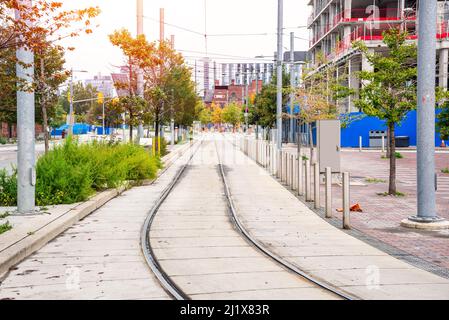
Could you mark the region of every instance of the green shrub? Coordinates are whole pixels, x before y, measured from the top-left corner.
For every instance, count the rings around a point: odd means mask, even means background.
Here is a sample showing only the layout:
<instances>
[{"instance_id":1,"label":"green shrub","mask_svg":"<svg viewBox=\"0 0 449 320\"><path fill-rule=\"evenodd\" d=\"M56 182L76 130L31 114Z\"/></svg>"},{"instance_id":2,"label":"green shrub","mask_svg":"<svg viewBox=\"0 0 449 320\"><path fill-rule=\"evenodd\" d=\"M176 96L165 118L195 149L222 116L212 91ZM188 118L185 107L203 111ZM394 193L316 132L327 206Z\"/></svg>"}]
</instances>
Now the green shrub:
<instances>
[{"instance_id":1,"label":"green shrub","mask_svg":"<svg viewBox=\"0 0 449 320\"><path fill-rule=\"evenodd\" d=\"M449 168L445 168L440 171L445 174L449 174Z\"/></svg>"},{"instance_id":2,"label":"green shrub","mask_svg":"<svg viewBox=\"0 0 449 320\"><path fill-rule=\"evenodd\" d=\"M6 223L2 224L0 224L0 235L12 229L12 225L11 225L8 220Z\"/></svg>"},{"instance_id":3,"label":"green shrub","mask_svg":"<svg viewBox=\"0 0 449 320\"><path fill-rule=\"evenodd\" d=\"M159 156L163 157L168 154L168 143L166 139L164 138L162 138L161 141L161 155Z\"/></svg>"},{"instance_id":4,"label":"green shrub","mask_svg":"<svg viewBox=\"0 0 449 320\"><path fill-rule=\"evenodd\" d=\"M7 139L4 137L0 136L0 144L5 145L7 143Z\"/></svg>"},{"instance_id":5,"label":"green shrub","mask_svg":"<svg viewBox=\"0 0 449 320\"><path fill-rule=\"evenodd\" d=\"M6 170L2 169L0 172L0 206L15 206L17 202L17 172L15 169L12 174L8 174Z\"/></svg>"},{"instance_id":6,"label":"green shrub","mask_svg":"<svg viewBox=\"0 0 449 320\"><path fill-rule=\"evenodd\" d=\"M69 139L61 146L56 147L48 153L39 158L36 168L37 177L36 192L36 202L38 206L75 203L84 201L97 191L118 187L126 181L132 181L139 183L144 180L154 178L161 165L159 158L152 157L142 147L132 144L120 144L95 142L90 144L80 144ZM0 172L0 187L7 192L1 192L0 205L16 206L17 180L16 172L8 177L6 172Z\"/></svg>"}]
</instances>

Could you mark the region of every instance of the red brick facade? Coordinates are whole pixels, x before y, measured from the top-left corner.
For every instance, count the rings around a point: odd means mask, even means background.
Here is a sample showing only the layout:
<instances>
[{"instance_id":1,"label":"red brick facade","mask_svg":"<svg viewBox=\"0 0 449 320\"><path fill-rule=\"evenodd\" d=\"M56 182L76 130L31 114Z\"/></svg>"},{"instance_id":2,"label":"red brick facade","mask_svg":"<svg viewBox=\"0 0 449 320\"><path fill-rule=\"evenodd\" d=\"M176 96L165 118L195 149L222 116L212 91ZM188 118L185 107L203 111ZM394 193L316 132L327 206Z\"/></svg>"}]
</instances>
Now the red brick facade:
<instances>
[{"instance_id":1,"label":"red brick facade","mask_svg":"<svg viewBox=\"0 0 449 320\"><path fill-rule=\"evenodd\" d=\"M234 81L229 85L220 86L218 81L216 81L214 89L214 93L213 102L223 108L226 104L234 102L238 104L244 104L245 94L245 85L236 85ZM254 79L248 87L248 96L250 97L256 93L256 82ZM263 81L259 80L258 88L260 93L260 91L263 85Z\"/></svg>"},{"instance_id":2,"label":"red brick facade","mask_svg":"<svg viewBox=\"0 0 449 320\"><path fill-rule=\"evenodd\" d=\"M10 138L16 138L17 136L17 129L15 124L11 125L11 129L7 123L1 123L1 127L0 136ZM38 124L36 124L35 127L35 132L36 136L37 136L42 133L43 133L43 129L42 125Z\"/></svg>"}]
</instances>

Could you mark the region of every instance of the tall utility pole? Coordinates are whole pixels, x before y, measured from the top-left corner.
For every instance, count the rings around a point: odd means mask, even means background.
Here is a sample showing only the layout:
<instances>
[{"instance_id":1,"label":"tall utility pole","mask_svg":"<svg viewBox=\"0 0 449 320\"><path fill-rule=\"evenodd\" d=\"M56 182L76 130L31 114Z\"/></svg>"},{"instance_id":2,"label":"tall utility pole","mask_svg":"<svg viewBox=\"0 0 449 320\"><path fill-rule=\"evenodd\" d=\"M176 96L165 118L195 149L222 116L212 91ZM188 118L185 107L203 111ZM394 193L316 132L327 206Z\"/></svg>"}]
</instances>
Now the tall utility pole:
<instances>
[{"instance_id":1,"label":"tall utility pole","mask_svg":"<svg viewBox=\"0 0 449 320\"><path fill-rule=\"evenodd\" d=\"M18 154L17 158L18 162L18 188L17 192L18 214L27 214L34 213L35 207L35 184L36 180L35 167L35 95L33 90L25 90L23 91L17 91L17 118ZM16 54L17 59L16 70L17 78L22 80L27 87L32 88L34 71L34 55L32 51L24 46L17 49ZM19 0L19 4L24 6L27 9L31 9L32 4L32 0ZM16 10L16 20L22 19L22 12ZM26 24L32 24L28 20Z\"/></svg>"},{"instance_id":2,"label":"tall utility pole","mask_svg":"<svg viewBox=\"0 0 449 320\"><path fill-rule=\"evenodd\" d=\"M295 83L295 67L294 62L295 64L294 48L295 42L294 44L295 39L294 32L291 32L290 35L290 84L291 88L290 101L290 125L289 138L290 142L294 142L294 109L294 97L295 95L293 89L294 91Z\"/></svg>"},{"instance_id":3,"label":"tall utility pole","mask_svg":"<svg viewBox=\"0 0 449 320\"><path fill-rule=\"evenodd\" d=\"M161 42L164 41L165 37L165 13L164 8L160 8L160 40Z\"/></svg>"},{"instance_id":4,"label":"tall utility pole","mask_svg":"<svg viewBox=\"0 0 449 320\"><path fill-rule=\"evenodd\" d=\"M72 67L71 69L70 88L70 103L69 114L67 119L68 129L68 136L73 135L73 127L74 123L73 119L74 115L74 102L73 104L74 98L74 94L73 81L74 81L73 77L74 71Z\"/></svg>"},{"instance_id":5,"label":"tall utility pole","mask_svg":"<svg viewBox=\"0 0 449 320\"><path fill-rule=\"evenodd\" d=\"M278 0L278 19L277 42L277 62L276 60L277 66L277 146L278 150L282 150L282 96L283 98L282 91L283 83L282 74L283 46L283 0Z\"/></svg>"},{"instance_id":6,"label":"tall utility pole","mask_svg":"<svg viewBox=\"0 0 449 320\"><path fill-rule=\"evenodd\" d=\"M426 223L439 222L444 220L438 217L436 209L435 174L435 105L436 98L435 93L436 48L437 5L437 1L420 1L418 17L419 16L418 67L418 111L417 132L418 136L417 147L417 165L418 209L417 216L408 218L414 222L421 222Z\"/></svg>"},{"instance_id":7,"label":"tall utility pole","mask_svg":"<svg viewBox=\"0 0 449 320\"><path fill-rule=\"evenodd\" d=\"M138 36L143 35L143 0L137 0L137 34ZM144 80L143 71L139 68L137 71L137 95L142 98L144 98ZM142 139L144 135L143 125L141 121L140 120L138 127L138 140L140 141L141 137ZM131 77L130 80L131 82Z\"/></svg>"}]
</instances>

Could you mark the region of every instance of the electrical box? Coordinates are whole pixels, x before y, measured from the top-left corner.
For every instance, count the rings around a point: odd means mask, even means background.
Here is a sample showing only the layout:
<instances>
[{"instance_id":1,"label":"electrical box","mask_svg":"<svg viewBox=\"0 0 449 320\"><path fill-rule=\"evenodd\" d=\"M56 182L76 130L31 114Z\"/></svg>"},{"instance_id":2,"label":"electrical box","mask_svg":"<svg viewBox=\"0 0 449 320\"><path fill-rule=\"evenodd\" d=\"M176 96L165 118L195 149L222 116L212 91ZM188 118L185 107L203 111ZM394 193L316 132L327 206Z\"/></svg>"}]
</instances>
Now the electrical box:
<instances>
[{"instance_id":1,"label":"electrical box","mask_svg":"<svg viewBox=\"0 0 449 320\"><path fill-rule=\"evenodd\" d=\"M332 169L332 173L341 173L341 124L340 120L319 120L316 127L317 139L317 158L320 167L320 171L324 174L326 167L330 167Z\"/></svg>"}]
</instances>

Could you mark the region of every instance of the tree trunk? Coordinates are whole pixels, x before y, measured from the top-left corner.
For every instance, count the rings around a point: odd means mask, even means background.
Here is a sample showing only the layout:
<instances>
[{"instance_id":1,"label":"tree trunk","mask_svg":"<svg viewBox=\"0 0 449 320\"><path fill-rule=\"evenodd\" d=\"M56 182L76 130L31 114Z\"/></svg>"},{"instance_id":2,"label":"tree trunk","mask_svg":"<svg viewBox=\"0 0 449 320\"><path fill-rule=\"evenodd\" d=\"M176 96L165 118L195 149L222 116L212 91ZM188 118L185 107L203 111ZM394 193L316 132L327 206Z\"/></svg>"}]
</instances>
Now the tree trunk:
<instances>
[{"instance_id":1,"label":"tree trunk","mask_svg":"<svg viewBox=\"0 0 449 320\"><path fill-rule=\"evenodd\" d=\"M310 123L308 124L309 130L309 134L310 152L310 161L312 164L315 163L315 150L313 140L313 135L312 124Z\"/></svg>"},{"instance_id":2,"label":"tree trunk","mask_svg":"<svg viewBox=\"0 0 449 320\"><path fill-rule=\"evenodd\" d=\"M389 194L392 195L396 195L397 190L396 187L396 155L395 134L395 129L394 122L393 124L389 124L389 135L390 163L390 167L389 188Z\"/></svg>"},{"instance_id":3,"label":"tree trunk","mask_svg":"<svg viewBox=\"0 0 449 320\"><path fill-rule=\"evenodd\" d=\"M391 153L390 150L391 152L390 143L390 129L388 126L387 131L387 141L386 145L387 151L386 157L389 158L391 157Z\"/></svg>"},{"instance_id":4,"label":"tree trunk","mask_svg":"<svg viewBox=\"0 0 449 320\"><path fill-rule=\"evenodd\" d=\"M131 123L129 126L129 135L130 143L133 143L133 126Z\"/></svg>"},{"instance_id":5,"label":"tree trunk","mask_svg":"<svg viewBox=\"0 0 449 320\"><path fill-rule=\"evenodd\" d=\"M159 149L159 139L158 139L160 135L160 129L159 116L159 112L157 112L155 122L155 152L157 153Z\"/></svg>"}]
</instances>

